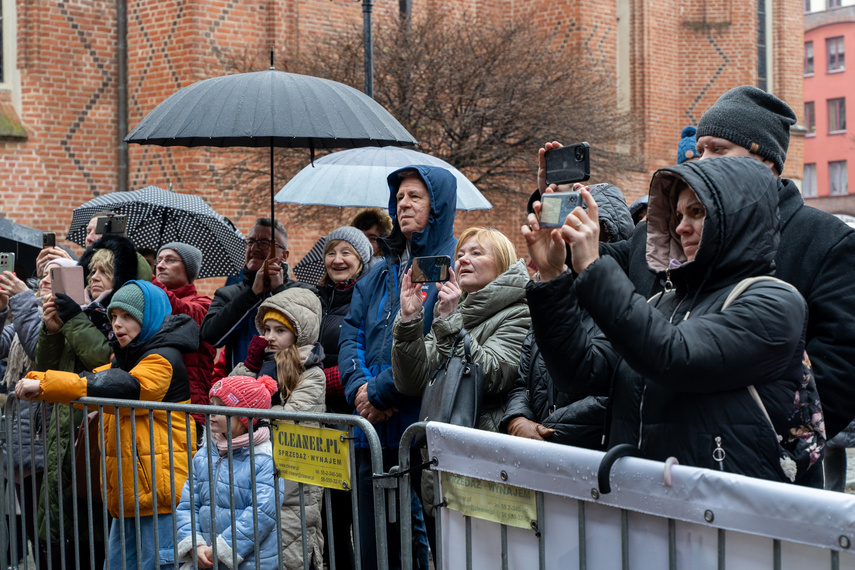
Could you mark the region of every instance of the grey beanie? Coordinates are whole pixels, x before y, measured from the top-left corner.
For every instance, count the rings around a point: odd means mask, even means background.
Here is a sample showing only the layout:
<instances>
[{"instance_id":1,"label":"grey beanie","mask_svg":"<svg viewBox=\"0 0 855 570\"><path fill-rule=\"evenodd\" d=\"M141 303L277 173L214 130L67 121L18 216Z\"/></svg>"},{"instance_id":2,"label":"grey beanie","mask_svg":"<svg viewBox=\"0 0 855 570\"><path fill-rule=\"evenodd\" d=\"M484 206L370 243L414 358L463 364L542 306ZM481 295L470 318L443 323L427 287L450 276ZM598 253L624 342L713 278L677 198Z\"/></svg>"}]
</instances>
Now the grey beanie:
<instances>
[{"instance_id":1,"label":"grey beanie","mask_svg":"<svg viewBox=\"0 0 855 570\"><path fill-rule=\"evenodd\" d=\"M194 282L198 276L200 271L203 258L202 252L197 248L191 245L179 242L171 242L164 245L158 250L157 254L158 258L160 254L164 249L174 249L184 263L186 274L190 283Z\"/></svg>"},{"instance_id":2,"label":"grey beanie","mask_svg":"<svg viewBox=\"0 0 855 570\"><path fill-rule=\"evenodd\" d=\"M332 231L327 237L327 243L339 240L345 241L351 245L359 256L364 267L368 265L372 255L373 249L370 242L361 230L351 226L343 226Z\"/></svg>"},{"instance_id":3,"label":"grey beanie","mask_svg":"<svg viewBox=\"0 0 855 570\"><path fill-rule=\"evenodd\" d=\"M782 174L790 137L790 127L796 123L797 118L793 110L784 102L775 96L753 86L744 85L730 90L721 96L714 105L705 112L698 123L696 137L710 136L724 139L739 145L760 156L773 162L779 174Z\"/></svg>"}]
</instances>

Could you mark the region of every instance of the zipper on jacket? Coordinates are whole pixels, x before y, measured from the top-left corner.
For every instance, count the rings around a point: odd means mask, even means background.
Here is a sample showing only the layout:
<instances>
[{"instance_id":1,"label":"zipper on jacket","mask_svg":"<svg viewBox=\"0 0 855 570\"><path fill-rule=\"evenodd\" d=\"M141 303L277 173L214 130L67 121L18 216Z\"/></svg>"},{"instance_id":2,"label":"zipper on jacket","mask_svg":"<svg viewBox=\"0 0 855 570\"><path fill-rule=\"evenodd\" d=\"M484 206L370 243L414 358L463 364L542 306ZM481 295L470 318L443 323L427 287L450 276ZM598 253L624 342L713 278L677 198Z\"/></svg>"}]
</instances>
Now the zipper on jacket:
<instances>
[{"instance_id":1,"label":"zipper on jacket","mask_svg":"<svg viewBox=\"0 0 855 570\"><path fill-rule=\"evenodd\" d=\"M713 450L712 455L714 460L717 464L719 470L724 472L723 462L725 458L726 453L721 444L722 440L721 436L715 436L714 440L717 447Z\"/></svg>"},{"instance_id":2,"label":"zipper on jacket","mask_svg":"<svg viewBox=\"0 0 855 570\"><path fill-rule=\"evenodd\" d=\"M674 288L673 284L670 278L670 273L671 269L669 268L665 270L665 275L664 292L667 293L671 292Z\"/></svg>"},{"instance_id":3,"label":"zipper on jacket","mask_svg":"<svg viewBox=\"0 0 855 570\"><path fill-rule=\"evenodd\" d=\"M639 405L639 433L637 447L640 451L642 449L643 435L643 409L644 399L646 391L646 379L643 387Z\"/></svg>"},{"instance_id":4,"label":"zipper on jacket","mask_svg":"<svg viewBox=\"0 0 855 570\"><path fill-rule=\"evenodd\" d=\"M144 479L148 485L149 489L150 489L154 492L156 491L152 487L151 483L145 470L145 466L144 466L139 453L139 449L137 447L136 452L136 457L139 469L142 473Z\"/></svg>"}]
</instances>

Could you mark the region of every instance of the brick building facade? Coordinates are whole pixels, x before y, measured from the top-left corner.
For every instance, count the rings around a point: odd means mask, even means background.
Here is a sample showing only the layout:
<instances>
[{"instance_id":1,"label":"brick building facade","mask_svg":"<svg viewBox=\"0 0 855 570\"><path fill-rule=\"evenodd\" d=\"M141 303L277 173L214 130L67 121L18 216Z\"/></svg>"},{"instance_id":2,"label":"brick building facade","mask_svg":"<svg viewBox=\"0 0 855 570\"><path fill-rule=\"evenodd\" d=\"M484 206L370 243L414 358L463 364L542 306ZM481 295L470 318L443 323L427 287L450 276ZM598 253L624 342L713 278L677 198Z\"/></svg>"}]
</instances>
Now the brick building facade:
<instances>
[{"instance_id":1,"label":"brick building facade","mask_svg":"<svg viewBox=\"0 0 855 570\"><path fill-rule=\"evenodd\" d=\"M731 0L679 3L662 0L418 0L412 3L413 15L441 3L461 16L475 14L499 19L531 15L556 49L582 45L592 71L613 84L615 108L630 110L639 123L642 142L618 149L642 157L643 170L620 173L614 181L624 188L630 201L644 193L652 171L673 164L681 127L695 123L720 94L738 84L763 84L802 114L803 4L797 0L746 2ZM74 206L119 187L118 103L123 86L119 84L116 47L122 40L117 33L117 9L115 0L0 0L3 10L3 77L0 82L0 176L3 182L0 214L20 223L64 235ZM176 90L196 81L225 73L231 61L248 53L262 53L272 46L281 54L308 54L321 36L361 22L362 5L347 0L272 0L248 2L233 0L127 0L128 128L132 128L154 106ZM128 188L133 189L151 184L199 194L245 232L262 211L242 191L223 191L222 171L233 158L228 149L132 147L128 148ZM517 183L518 194L487 195L496 207L488 212L458 213L457 230L476 224L491 224L505 231L525 253L519 231L534 175ZM300 258L320 235L350 219L354 211L321 207L310 216L292 206L279 205L277 213L291 230L292 263ZM794 135L784 175L800 178L802 170L802 138ZM396 18L402 2L374 0L374 18Z\"/></svg>"}]
</instances>

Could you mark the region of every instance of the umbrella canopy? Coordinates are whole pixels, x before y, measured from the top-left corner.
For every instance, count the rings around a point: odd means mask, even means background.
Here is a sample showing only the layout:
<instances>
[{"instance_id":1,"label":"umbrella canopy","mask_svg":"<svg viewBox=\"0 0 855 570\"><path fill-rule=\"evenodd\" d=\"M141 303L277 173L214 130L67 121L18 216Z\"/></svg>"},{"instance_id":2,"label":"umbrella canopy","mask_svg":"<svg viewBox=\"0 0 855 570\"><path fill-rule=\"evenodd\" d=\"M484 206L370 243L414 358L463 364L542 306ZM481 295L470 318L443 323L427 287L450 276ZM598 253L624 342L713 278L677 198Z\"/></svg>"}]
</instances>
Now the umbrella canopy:
<instances>
[{"instance_id":1,"label":"umbrella canopy","mask_svg":"<svg viewBox=\"0 0 855 570\"><path fill-rule=\"evenodd\" d=\"M270 194L271 220L275 220L274 203L274 147L330 148L397 145L414 145L418 143L389 112L370 97L344 84L316 77L281 72L273 69L273 55L271 51L271 68L265 71L237 74L204 80L185 87L169 97L148 114L125 138L126 142L167 146L270 147Z\"/></svg>"},{"instance_id":2,"label":"umbrella canopy","mask_svg":"<svg viewBox=\"0 0 855 570\"><path fill-rule=\"evenodd\" d=\"M389 201L389 188L386 178L392 172L402 167L413 165L428 165L442 167L452 172L457 180L457 210L489 209L493 206L462 173L444 160L413 150L395 147L366 147L341 151L324 156L302 170L289 181L275 197L276 201L312 205L350 206L387 208Z\"/></svg>"},{"instance_id":3,"label":"umbrella canopy","mask_svg":"<svg viewBox=\"0 0 855 570\"><path fill-rule=\"evenodd\" d=\"M381 105L360 91L341 83L320 78L268 69L264 71L229 75L200 81L178 91L158 105L124 139L128 142L163 146L274 147L341 148L368 146L415 145L416 141L398 121Z\"/></svg>"},{"instance_id":4,"label":"umbrella canopy","mask_svg":"<svg viewBox=\"0 0 855 570\"><path fill-rule=\"evenodd\" d=\"M36 264L36 259L42 248L42 239L43 231L18 224L6 218L0 218L0 252L8 252L15 253L16 266L20 266L30 275L35 274Z\"/></svg>"},{"instance_id":5,"label":"umbrella canopy","mask_svg":"<svg viewBox=\"0 0 855 570\"><path fill-rule=\"evenodd\" d=\"M200 249L204 255L199 278L213 277L237 274L244 265L245 255L245 238L227 218L219 214L197 196L177 193L154 186L150 186L131 192L117 192L101 195L75 209L67 239L85 246L86 227L93 215L102 210L127 215L127 235L138 248L159 249L163 244L175 241L187 243Z\"/></svg>"}]
</instances>

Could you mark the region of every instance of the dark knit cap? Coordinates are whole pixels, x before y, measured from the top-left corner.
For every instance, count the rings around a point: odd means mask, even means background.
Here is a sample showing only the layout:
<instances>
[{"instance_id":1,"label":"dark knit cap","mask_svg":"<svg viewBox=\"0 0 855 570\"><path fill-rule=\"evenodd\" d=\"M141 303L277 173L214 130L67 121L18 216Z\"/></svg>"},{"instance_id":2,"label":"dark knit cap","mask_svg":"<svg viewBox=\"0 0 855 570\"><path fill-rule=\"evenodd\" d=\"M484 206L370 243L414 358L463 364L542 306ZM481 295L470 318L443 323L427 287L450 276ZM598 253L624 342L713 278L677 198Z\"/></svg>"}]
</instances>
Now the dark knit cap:
<instances>
[{"instance_id":1,"label":"dark knit cap","mask_svg":"<svg viewBox=\"0 0 855 570\"><path fill-rule=\"evenodd\" d=\"M739 145L760 156L773 162L779 174L782 174L790 137L790 128L797 120L795 113L788 105L773 95L752 86L744 85L730 90L721 96L715 104L706 111L699 121L696 135L698 139L705 136L710 136L724 139Z\"/></svg>"},{"instance_id":2,"label":"dark knit cap","mask_svg":"<svg viewBox=\"0 0 855 570\"><path fill-rule=\"evenodd\" d=\"M164 249L174 249L184 264L189 284L192 283L198 277L201 267L203 256L202 252L197 248L191 245L179 242L171 242L164 245L158 250L157 254L158 258L160 254Z\"/></svg>"},{"instance_id":3,"label":"dark knit cap","mask_svg":"<svg viewBox=\"0 0 855 570\"><path fill-rule=\"evenodd\" d=\"M681 139L678 145L677 158L677 164L681 164L687 160L695 158L699 156L696 147L696 128L690 125L683 128L681 132Z\"/></svg>"}]
</instances>

